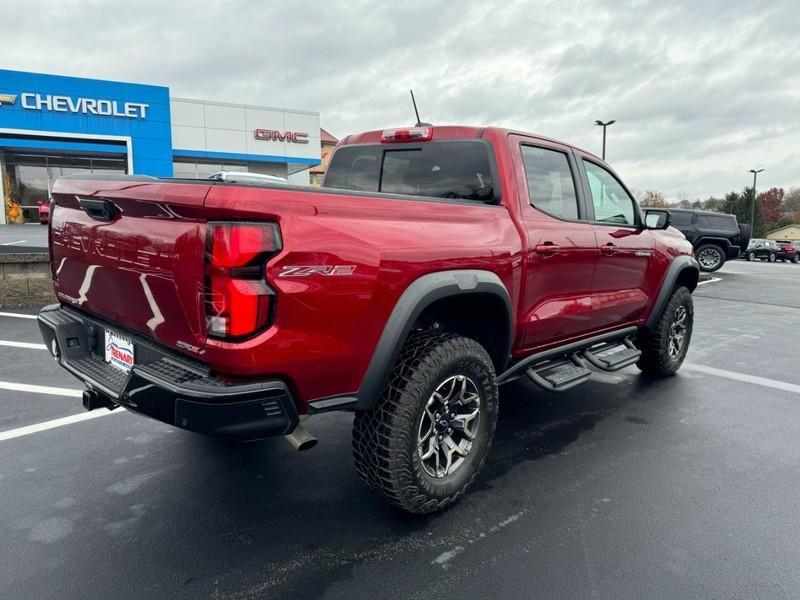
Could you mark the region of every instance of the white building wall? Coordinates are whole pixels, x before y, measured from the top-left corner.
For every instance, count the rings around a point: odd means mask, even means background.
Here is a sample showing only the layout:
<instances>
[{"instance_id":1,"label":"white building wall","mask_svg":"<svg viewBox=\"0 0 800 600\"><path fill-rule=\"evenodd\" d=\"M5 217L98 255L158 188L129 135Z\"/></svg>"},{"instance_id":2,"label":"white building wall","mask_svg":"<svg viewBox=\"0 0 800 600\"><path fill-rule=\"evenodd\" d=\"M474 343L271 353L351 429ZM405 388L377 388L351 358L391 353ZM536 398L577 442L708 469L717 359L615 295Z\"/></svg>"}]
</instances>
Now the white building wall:
<instances>
[{"instance_id":1,"label":"white building wall","mask_svg":"<svg viewBox=\"0 0 800 600\"><path fill-rule=\"evenodd\" d=\"M243 154L267 157L288 157L291 164L291 158L320 159L320 113L235 104L230 104L178 98L171 98L172 145L174 150L186 150ZM255 139L254 129L303 132L308 134L308 144L302 144L285 141Z\"/></svg>"},{"instance_id":2,"label":"white building wall","mask_svg":"<svg viewBox=\"0 0 800 600\"><path fill-rule=\"evenodd\" d=\"M309 168L305 170L290 174L289 173L287 177L290 183L297 185L302 185L306 186L310 185L310 175Z\"/></svg>"}]
</instances>

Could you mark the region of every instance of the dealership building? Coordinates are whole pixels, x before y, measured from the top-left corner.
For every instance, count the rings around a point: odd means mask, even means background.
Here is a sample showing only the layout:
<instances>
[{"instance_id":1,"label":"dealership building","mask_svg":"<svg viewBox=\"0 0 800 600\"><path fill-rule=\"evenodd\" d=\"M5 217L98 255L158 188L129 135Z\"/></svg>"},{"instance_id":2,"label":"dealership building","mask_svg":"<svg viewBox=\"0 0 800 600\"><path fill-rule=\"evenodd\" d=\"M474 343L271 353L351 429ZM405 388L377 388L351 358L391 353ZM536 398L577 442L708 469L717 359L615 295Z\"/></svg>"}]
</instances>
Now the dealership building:
<instances>
[{"instance_id":1,"label":"dealership building","mask_svg":"<svg viewBox=\"0 0 800 600\"><path fill-rule=\"evenodd\" d=\"M0 211L0 223L34 219L37 203L47 201L53 181L62 175L78 173L114 173L201 178L220 170L248 171L285 177L294 183L309 184L309 169L320 164L320 118L317 112L172 97L168 87L4 70L0 70L0 195L4 200L5 210Z\"/></svg>"}]
</instances>

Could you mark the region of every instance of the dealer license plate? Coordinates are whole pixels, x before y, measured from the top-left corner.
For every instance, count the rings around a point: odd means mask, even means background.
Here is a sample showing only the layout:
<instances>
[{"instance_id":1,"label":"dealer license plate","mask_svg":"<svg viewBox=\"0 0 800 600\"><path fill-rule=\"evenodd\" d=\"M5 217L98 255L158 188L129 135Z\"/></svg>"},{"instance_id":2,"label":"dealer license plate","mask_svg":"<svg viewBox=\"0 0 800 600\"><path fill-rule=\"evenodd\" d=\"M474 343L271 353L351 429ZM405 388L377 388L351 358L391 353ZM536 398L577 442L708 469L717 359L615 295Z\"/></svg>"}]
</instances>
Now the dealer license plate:
<instances>
[{"instance_id":1,"label":"dealer license plate","mask_svg":"<svg viewBox=\"0 0 800 600\"><path fill-rule=\"evenodd\" d=\"M118 335L111 331L105 330L105 361L111 365L121 370L126 372L130 371L134 364L134 346L131 340Z\"/></svg>"}]
</instances>

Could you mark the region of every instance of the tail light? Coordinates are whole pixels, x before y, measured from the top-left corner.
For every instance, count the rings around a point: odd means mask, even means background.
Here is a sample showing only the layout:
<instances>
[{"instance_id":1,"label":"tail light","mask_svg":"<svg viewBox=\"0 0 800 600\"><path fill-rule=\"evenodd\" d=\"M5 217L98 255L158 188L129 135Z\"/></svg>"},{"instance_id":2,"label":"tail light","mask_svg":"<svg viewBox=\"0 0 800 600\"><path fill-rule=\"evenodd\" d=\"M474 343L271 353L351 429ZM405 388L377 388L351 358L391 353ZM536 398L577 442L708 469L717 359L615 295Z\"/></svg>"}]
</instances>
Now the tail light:
<instances>
[{"instance_id":1,"label":"tail light","mask_svg":"<svg viewBox=\"0 0 800 600\"><path fill-rule=\"evenodd\" d=\"M415 128L393 129L382 131L381 143L404 142L429 141L432 139L432 135L433 131L431 127L419 127Z\"/></svg>"},{"instance_id":2,"label":"tail light","mask_svg":"<svg viewBox=\"0 0 800 600\"><path fill-rule=\"evenodd\" d=\"M232 339L250 336L270 325L274 308L274 294L266 281L266 261L282 249L278 225L271 223L243 223L209 223L207 232L206 281L205 297L207 332L210 337Z\"/></svg>"}]
</instances>

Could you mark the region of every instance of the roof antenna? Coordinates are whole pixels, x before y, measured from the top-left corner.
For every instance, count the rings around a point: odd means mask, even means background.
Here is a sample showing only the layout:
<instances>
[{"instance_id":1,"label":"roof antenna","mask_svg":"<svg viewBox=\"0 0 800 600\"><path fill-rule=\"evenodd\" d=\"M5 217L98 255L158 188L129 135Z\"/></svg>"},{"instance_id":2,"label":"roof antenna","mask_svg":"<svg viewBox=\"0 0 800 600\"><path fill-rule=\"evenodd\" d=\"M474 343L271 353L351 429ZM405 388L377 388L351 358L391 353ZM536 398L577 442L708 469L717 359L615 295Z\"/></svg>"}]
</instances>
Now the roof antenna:
<instances>
[{"instance_id":1,"label":"roof antenna","mask_svg":"<svg viewBox=\"0 0 800 600\"><path fill-rule=\"evenodd\" d=\"M415 127L428 126L432 125L429 123L425 123L421 122L414 95L412 90L410 90L411 97L417 121Z\"/></svg>"}]
</instances>

